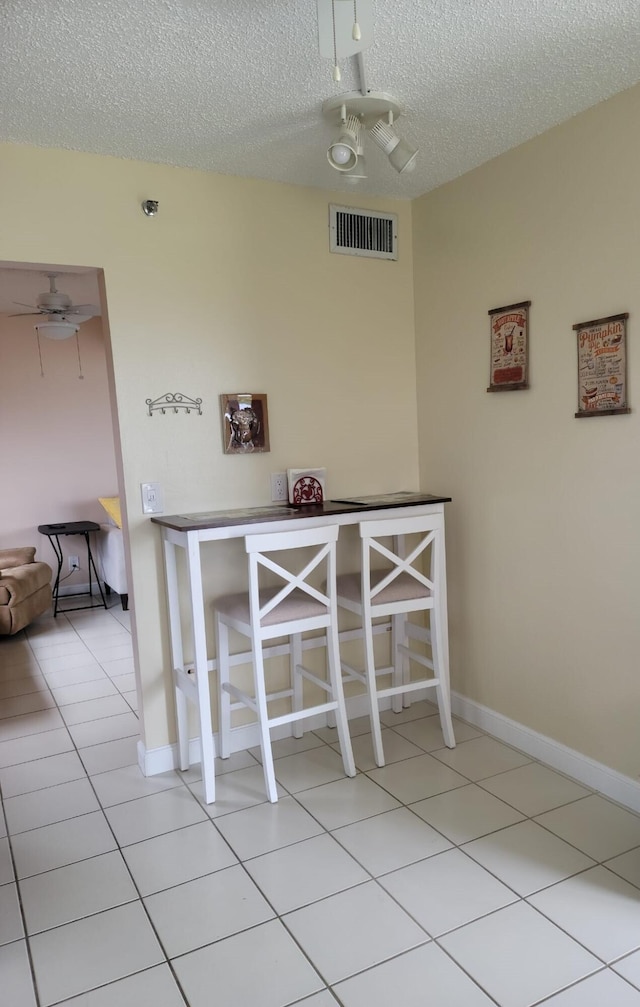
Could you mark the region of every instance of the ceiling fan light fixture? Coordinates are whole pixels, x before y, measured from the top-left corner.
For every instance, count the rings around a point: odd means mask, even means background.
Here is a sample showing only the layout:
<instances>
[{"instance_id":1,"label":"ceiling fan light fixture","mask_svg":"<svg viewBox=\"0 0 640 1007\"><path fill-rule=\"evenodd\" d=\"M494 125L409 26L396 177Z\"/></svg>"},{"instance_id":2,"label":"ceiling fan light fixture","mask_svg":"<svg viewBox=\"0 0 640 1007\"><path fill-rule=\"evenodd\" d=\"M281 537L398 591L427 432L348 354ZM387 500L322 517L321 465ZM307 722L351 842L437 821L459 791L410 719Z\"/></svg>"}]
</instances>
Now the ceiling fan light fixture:
<instances>
[{"instance_id":1,"label":"ceiling fan light fixture","mask_svg":"<svg viewBox=\"0 0 640 1007\"><path fill-rule=\"evenodd\" d=\"M45 321L37 323L34 327L37 333L51 339L62 340L70 337L76 334L79 329L79 325L68 321Z\"/></svg>"},{"instance_id":2,"label":"ceiling fan light fixture","mask_svg":"<svg viewBox=\"0 0 640 1007\"><path fill-rule=\"evenodd\" d=\"M357 166L359 152L362 148L361 141L361 124L358 118L352 114L343 119L338 138L331 143L327 151L327 157L332 167L340 172L348 172Z\"/></svg>"},{"instance_id":3,"label":"ceiling fan light fixture","mask_svg":"<svg viewBox=\"0 0 640 1007\"><path fill-rule=\"evenodd\" d=\"M20 312L8 317L42 316L44 320L36 324L36 331L39 327L44 335L56 339L65 339L77 332L80 324L90 319L101 315L101 306L90 304L73 304L69 295L58 290L56 286L57 273L47 273L50 283L50 290L39 294L34 306L20 302L13 302L21 306L35 309L27 312ZM58 329L52 328L58 324ZM49 329L45 331L47 324Z\"/></svg>"},{"instance_id":4,"label":"ceiling fan light fixture","mask_svg":"<svg viewBox=\"0 0 640 1007\"><path fill-rule=\"evenodd\" d=\"M53 312L58 311L62 312L72 307L71 298L66 294L58 290L56 285L57 273L47 273L50 284L50 290L39 294L36 302L38 309L44 311L48 309Z\"/></svg>"}]
</instances>

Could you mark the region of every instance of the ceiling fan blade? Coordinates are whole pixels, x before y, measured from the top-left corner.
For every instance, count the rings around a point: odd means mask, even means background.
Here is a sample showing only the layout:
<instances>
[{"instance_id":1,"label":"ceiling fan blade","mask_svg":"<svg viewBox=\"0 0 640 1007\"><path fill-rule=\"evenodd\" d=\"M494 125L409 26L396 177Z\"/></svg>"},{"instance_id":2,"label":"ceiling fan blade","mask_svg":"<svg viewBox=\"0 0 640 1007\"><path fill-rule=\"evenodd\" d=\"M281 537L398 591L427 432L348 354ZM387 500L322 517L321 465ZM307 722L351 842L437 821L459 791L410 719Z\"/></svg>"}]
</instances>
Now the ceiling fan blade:
<instances>
[{"instance_id":1,"label":"ceiling fan blade","mask_svg":"<svg viewBox=\"0 0 640 1007\"><path fill-rule=\"evenodd\" d=\"M38 316L42 314L39 310L34 312L28 312L16 313L8 315L7 317L33 317Z\"/></svg>"},{"instance_id":2,"label":"ceiling fan blade","mask_svg":"<svg viewBox=\"0 0 640 1007\"><path fill-rule=\"evenodd\" d=\"M64 314L82 314L88 318L101 315L101 308L98 306L90 304L83 304L79 305L73 305L65 310Z\"/></svg>"},{"instance_id":3,"label":"ceiling fan blade","mask_svg":"<svg viewBox=\"0 0 640 1007\"><path fill-rule=\"evenodd\" d=\"M20 306L27 307L33 309L35 306L32 304L27 304L23 302L17 302L14 301L10 302Z\"/></svg>"}]
</instances>

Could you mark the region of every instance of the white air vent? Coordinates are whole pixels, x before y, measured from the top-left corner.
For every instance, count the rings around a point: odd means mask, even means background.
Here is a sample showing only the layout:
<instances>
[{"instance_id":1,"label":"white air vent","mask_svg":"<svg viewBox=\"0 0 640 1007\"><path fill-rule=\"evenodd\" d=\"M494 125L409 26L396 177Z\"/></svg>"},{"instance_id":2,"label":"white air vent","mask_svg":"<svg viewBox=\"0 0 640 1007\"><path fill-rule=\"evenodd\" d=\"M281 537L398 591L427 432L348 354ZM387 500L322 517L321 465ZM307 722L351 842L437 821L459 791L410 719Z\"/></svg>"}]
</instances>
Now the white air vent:
<instances>
[{"instance_id":1,"label":"white air vent","mask_svg":"<svg viewBox=\"0 0 640 1007\"><path fill-rule=\"evenodd\" d=\"M397 260L397 215L387 214L366 210L330 205L330 251L343 254Z\"/></svg>"}]
</instances>

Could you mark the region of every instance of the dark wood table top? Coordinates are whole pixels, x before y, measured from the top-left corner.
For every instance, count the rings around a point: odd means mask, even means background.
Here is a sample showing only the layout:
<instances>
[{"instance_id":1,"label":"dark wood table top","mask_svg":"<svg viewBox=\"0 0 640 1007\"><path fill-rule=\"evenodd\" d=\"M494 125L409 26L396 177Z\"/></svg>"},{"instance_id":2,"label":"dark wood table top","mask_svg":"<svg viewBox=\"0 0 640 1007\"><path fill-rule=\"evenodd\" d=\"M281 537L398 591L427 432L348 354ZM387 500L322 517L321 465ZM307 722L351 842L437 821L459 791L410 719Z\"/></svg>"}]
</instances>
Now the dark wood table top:
<instances>
[{"instance_id":1,"label":"dark wood table top","mask_svg":"<svg viewBox=\"0 0 640 1007\"><path fill-rule=\"evenodd\" d=\"M100 525L94 522L88 521L79 521L77 522L72 522L45 524L38 526L38 532L49 537L59 535L85 534L86 533L100 530Z\"/></svg>"},{"instance_id":2,"label":"dark wood table top","mask_svg":"<svg viewBox=\"0 0 640 1007\"><path fill-rule=\"evenodd\" d=\"M452 497L409 491L374 495L355 496L338 500L330 500L320 504L296 507L286 504L276 504L254 507L166 516L151 516L151 522L179 531L194 531L256 523L303 519L311 517L331 517L336 515L409 506L450 502Z\"/></svg>"}]
</instances>

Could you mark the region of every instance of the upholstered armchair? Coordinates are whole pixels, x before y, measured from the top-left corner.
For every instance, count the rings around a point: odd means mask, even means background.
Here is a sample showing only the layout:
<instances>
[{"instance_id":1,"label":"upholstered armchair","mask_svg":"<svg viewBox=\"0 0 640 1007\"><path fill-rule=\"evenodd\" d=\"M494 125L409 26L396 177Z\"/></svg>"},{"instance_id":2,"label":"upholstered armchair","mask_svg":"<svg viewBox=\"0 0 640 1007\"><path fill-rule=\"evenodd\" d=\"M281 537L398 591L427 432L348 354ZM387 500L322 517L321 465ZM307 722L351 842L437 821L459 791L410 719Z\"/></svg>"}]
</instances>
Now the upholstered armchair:
<instances>
[{"instance_id":1,"label":"upholstered armchair","mask_svg":"<svg viewBox=\"0 0 640 1007\"><path fill-rule=\"evenodd\" d=\"M15 634L48 609L52 601L52 591L51 587L52 569L47 563L35 561L35 547L17 547L0 551L0 634L7 635Z\"/></svg>"}]
</instances>

